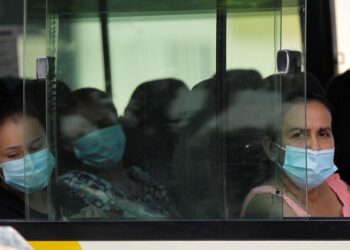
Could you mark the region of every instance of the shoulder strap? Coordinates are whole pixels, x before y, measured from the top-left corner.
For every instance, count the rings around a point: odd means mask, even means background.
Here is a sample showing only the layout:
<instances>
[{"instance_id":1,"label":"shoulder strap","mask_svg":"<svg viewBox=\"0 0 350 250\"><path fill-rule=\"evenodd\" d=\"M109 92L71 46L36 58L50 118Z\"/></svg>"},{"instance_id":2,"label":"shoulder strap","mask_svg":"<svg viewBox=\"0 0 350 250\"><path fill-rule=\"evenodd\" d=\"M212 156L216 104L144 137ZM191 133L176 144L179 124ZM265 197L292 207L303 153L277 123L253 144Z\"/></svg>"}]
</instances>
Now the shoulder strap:
<instances>
[{"instance_id":1,"label":"shoulder strap","mask_svg":"<svg viewBox=\"0 0 350 250\"><path fill-rule=\"evenodd\" d=\"M271 194L276 195L276 191L278 190L272 186L267 185L263 186L259 186L255 188L254 188L249 192L244 201L242 207L240 217L244 217L247 208L252 199L257 195L262 194ZM295 213L298 217L307 217L308 215L304 209L303 209L298 205L289 197L283 194L283 196L279 195L286 203Z\"/></svg>"},{"instance_id":2,"label":"shoulder strap","mask_svg":"<svg viewBox=\"0 0 350 250\"><path fill-rule=\"evenodd\" d=\"M295 202L289 197L283 194L283 199L288 205L295 213L297 216L298 217L309 217L308 213Z\"/></svg>"},{"instance_id":3,"label":"shoulder strap","mask_svg":"<svg viewBox=\"0 0 350 250\"><path fill-rule=\"evenodd\" d=\"M334 174L327 179L327 183L331 188L333 191L337 196L341 202L343 206L343 216L345 217L349 217L350 215L350 194L348 190L347 184L343 181L341 179L339 175L340 174Z\"/></svg>"},{"instance_id":4,"label":"shoulder strap","mask_svg":"<svg viewBox=\"0 0 350 250\"><path fill-rule=\"evenodd\" d=\"M263 186L259 186L252 189L250 191L245 198L241 210L240 217L244 217L247 208L252 199L257 195L262 194L276 194L276 190L274 187L267 185Z\"/></svg>"}]
</instances>

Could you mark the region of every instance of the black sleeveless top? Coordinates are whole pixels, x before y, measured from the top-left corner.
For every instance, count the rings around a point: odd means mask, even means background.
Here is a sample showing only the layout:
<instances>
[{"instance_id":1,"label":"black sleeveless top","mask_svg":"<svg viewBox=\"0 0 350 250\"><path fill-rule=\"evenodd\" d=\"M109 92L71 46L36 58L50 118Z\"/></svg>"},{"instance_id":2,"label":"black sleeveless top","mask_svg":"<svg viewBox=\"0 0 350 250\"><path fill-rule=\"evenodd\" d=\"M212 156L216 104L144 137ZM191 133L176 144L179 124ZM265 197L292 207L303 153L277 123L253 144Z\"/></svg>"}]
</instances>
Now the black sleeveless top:
<instances>
[{"instance_id":1,"label":"black sleeveless top","mask_svg":"<svg viewBox=\"0 0 350 250\"><path fill-rule=\"evenodd\" d=\"M0 187L0 218L3 219L24 219L25 217L25 205L23 201L15 195L9 191L4 189L5 188Z\"/></svg>"},{"instance_id":2,"label":"black sleeveless top","mask_svg":"<svg viewBox=\"0 0 350 250\"><path fill-rule=\"evenodd\" d=\"M1 187L0 188L0 219L23 220L25 219L25 205L24 201L19 198L14 194L7 190ZM38 212L31 209L30 212L31 218L36 219L42 219L47 218L47 215Z\"/></svg>"}]
</instances>

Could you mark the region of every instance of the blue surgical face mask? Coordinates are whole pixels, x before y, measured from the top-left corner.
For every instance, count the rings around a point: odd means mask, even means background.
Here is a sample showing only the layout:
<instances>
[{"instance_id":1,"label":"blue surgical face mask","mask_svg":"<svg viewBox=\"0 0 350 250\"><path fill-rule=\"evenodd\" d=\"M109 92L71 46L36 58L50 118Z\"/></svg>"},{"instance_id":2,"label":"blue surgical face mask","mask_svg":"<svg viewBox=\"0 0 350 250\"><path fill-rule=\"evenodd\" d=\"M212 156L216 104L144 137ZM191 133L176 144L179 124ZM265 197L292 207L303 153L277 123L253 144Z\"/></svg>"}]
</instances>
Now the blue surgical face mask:
<instances>
[{"instance_id":1,"label":"blue surgical face mask","mask_svg":"<svg viewBox=\"0 0 350 250\"><path fill-rule=\"evenodd\" d=\"M35 153L27 155L24 158L0 164L3 171L5 183L11 187L19 191L30 193L38 191L43 189L46 187L51 176L52 170L54 166L54 160L52 155L48 149L44 149Z\"/></svg>"},{"instance_id":2,"label":"blue surgical face mask","mask_svg":"<svg viewBox=\"0 0 350 250\"><path fill-rule=\"evenodd\" d=\"M106 168L115 166L121 161L125 148L126 139L123 131L120 125L115 125L113 126L98 130L88 134L74 142L74 151L78 159L79 159L85 164L92 167L99 168Z\"/></svg>"},{"instance_id":3,"label":"blue surgical face mask","mask_svg":"<svg viewBox=\"0 0 350 250\"><path fill-rule=\"evenodd\" d=\"M330 149L322 150L317 151L308 149L289 146L286 146L286 148L282 148L285 152L284 163L282 167L283 170L296 185L304 190L311 190L319 186L329 178L337 169L333 161L334 155L334 148Z\"/></svg>"}]
</instances>

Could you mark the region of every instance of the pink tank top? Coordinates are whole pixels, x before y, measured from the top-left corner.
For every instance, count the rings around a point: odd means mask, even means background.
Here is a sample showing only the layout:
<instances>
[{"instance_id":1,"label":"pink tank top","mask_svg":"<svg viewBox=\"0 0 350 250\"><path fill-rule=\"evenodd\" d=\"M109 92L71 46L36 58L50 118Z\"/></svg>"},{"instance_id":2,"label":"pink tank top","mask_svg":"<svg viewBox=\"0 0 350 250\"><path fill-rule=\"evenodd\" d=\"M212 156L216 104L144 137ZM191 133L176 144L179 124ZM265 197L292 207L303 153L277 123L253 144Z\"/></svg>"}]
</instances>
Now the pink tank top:
<instances>
[{"instance_id":1,"label":"pink tank top","mask_svg":"<svg viewBox=\"0 0 350 250\"><path fill-rule=\"evenodd\" d=\"M342 214L343 212L343 217L350 217L350 194L347 188L346 183L341 180L339 174L334 174L327 179L327 184L329 185L340 201L343 206ZM247 207L250 202L256 195L263 194L272 194L276 195L276 190L274 187L267 185L261 186L254 188L249 192L244 201L241 211L241 217L244 217ZM308 213L289 197L283 194L279 196L286 202L286 203L295 213L299 217L311 217Z\"/></svg>"}]
</instances>

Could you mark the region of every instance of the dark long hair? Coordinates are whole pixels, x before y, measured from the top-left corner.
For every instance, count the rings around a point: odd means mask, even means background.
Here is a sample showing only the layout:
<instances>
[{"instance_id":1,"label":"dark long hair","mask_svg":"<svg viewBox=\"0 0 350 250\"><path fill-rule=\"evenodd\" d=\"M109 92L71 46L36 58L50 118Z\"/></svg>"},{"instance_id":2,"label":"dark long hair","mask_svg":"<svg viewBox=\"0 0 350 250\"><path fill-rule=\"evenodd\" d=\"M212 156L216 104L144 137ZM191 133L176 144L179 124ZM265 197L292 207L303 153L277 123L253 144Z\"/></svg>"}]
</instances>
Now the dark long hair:
<instances>
[{"instance_id":1,"label":"dark long hair","mask_svg":"<svg viewBox=\"0 0 350 250\"><path fill-rule=\"evenodd\" d=\"M22 99L17 96L9 96L5 97L0 97L0 126L2 126L8 119L29 116L38 119L38 120L45 129L44 123L45 122L41 120L38 112L32 105L28 104L24 105L24 103Z\"/></svg>"}]
</instances>

